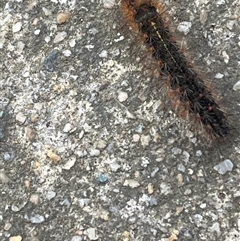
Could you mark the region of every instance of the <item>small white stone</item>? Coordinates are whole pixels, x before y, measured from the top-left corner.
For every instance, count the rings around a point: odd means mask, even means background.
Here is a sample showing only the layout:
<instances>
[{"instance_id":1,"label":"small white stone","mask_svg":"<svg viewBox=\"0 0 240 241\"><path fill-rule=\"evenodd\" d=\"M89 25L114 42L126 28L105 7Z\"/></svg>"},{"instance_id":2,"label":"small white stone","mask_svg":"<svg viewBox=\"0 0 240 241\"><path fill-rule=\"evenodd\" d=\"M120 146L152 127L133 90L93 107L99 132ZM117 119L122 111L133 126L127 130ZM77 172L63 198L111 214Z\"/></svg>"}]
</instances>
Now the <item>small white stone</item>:
<instances>
[{"instance_id":1,"label":"small white stone","mask_svg":"<svg viewBox=\"0 0 240 241\"><path fill-rule=\"evenodd\" d=\"M225 74L217 73L215 76L216 79L222 79L224 75Z\"/></svg>"},{"instance_id":2,"label":"small white stone","mask_svg":"<svg viewBox=\"0 0 240 241\"><path fill-rule=\"evenodd\" d=\"M16 119L16 120L23 124L25 122L27 117L21 112L19 112L18 114L17 112Z\"/></svg>"},{"instance_id":3,"label":"small white stone","mask_svg":"<svg viewBox=\"0 0 240 241\"><path fill-rule=\"evenodd\" d=\"M46 198L49 200L53 199L56 195L56 192L55 192L51 190L49 190L46 194Z\"/></svg>"},{"instance_id":4,"label":"small white stone","mask_svg":"<svg viewBox=\"0 0 240 241\"><path fill-rule=\"evenodd\" d=\"M63 53L63 55L67 57L71 56L71 51L69 50L64 50Z\"/></svg>"},{"instance_id":5,"label":"small white stone","mask_svg":"<svg viewBox=\"0 0 240 241\"><path fill-rule=\"evenodd\" d=\"M186 163L189 161L190 155L188 152L184 151L183 150L182 156L182 160Z\"/></svg>"},{"instance_id":6,"label":"small white stone","mask_svg":"<svg viewBox=\"0 0 240 241\"><path fill-rule=\"evenodd\" d=\"M114 162L115 163L111 163L109 164L112 171L115 172L121 167L120 165Z\"/></svg>"},{"instance_id":7,"label":"small white stone","mask_svg":"<svg viewBox=\"0 0 240 241\"><path fill-rule=\"evenodd\" d=\"M66 170L70 170L75 164L76 160L76 158L74 157L72 158L66 162L62 168Z\"/></svg>"},{"instance_id":8,"label":"small white stone","mask_svg":"<svg viewBox=\"0 0 240 241\"><path fill-rule=\"evenodd\" d=\"M236 90L240 90L240 80L237 82L236 83L233 87L233 90L238 91Z\"/></svg>"},{"instance_id":9,"label":"small white stone","mask_svg":"<svg viewBox=\"0 0 240 241\"><path fill-rule=\"evenodd\" d=\"M90 154L89 152L90 156L99 156L100 154L100 150L96 149L94 149L90 150Z\"/></svg>"},{"instance_id":10,"label":"small white stone","mask_svg":"<svg viewBox=\"0 0 240 241\"><path fill-rule=\"evenodd\" d=\"M46 43L49 43L51 39L50 36L46 36L44 40L45 40Z\"/></svg>"},{"instance_id":11,"label":"small white stone","mask_svg":"<svg viewBox=\"0 0 240 241\"><path fill-rule=\"evenodd\" d=\"M137 180L132 179L129 179L125 180L125 181L123 185L124 186L128 186L132 188L134 188L140 186L139 182L135 181Z\"/></svg>"},{"instance_id":12,"label":"small white stone","mask_svg":"<svg viewBox=\"0 0 240 241\"><path fill-rule=\"evenodd\" d=\"M69 41L69 45L70 47L74 47L76 43L75 39L70 39Z\"/></svg>"},{"instance_id":13,"label":"small white stone","mask_svg":"<svg viewBox=\"0 0 240 241\"><path fill-rule=\"evenodd\" d=\"M73 127L71 123L69 123L65 124L65 126L63 128L63 132L67 133L68 132L73 128Z\"/></svg>"},{"instance_id":14,"label":"small white stone","mask_svg":"<svg viewBox=\"0 0 240 241\"><path fill-rule=\"evenodd\" d=\"M99 57L104 58L106 58L108 56L108 52L106 50L102 50L102 51L99 55Z\"/></svg>"},{"instance_id":15,"label":"small white stone","mask_svg":"<svg viewBox=\"0 0 240 241\"><path fill-rule=\"evenodd\" d=\"M31 194L30 198L30 202L34 203L35 205L39 205L40 199L40 198L39 194L34 193L32 194Z\"/></svg>"},{"instance_id":16,"label":"small white stone","mask_svg":"<svg viewBox=\"0 0 240 241\"><path fill-rule=\"evenodd\" d=\"M148 135L142 135L141 138L141 143L143 147L144 147L148 146L151 139L152 138Z\"/></svg>"},{"instance_id":17,"label":"small white stone","mask_svg":"<svg viewBox=\"0 0 240 241\"><path fill-rule=\"evenodd\" d=\"M177 31L183 32L186 36L188 34L192 25L192 23L190 22L184 21L180 23L177 28L179 30Z\"/></svg>"},{"instance_id":18,"label":"small white stone","mask_svg":"<svg viewBox=\"0 0 240 241\"><path fill-rule=\"evenodd\" d=\"M4 171L0 171L0 179L2 183L7 183L11 180L10 179L6 174Z\"/></svg>"},{"instance_id":19,"label":"small white stone","mask_svg":"<svg viewBox=\"0 0 240 241\"><path fill-rule=\"evenodd\" d=\"M202 151L201 150L197 150L196 152L196 156L199 156L197 157L202 156Z\"/></svg>"},{"instance_id":20,"label":"small white stone","mask_svg":"<svg viewBox=\"0 0 240 241\"><path fill-rule=\"evenodd\" d=\"M224 61L227 65L229 61L229 56L225 50L224 52L223 50L222 55L224 59Z\"/></svg>"},{"instance_id":21,"label":"small white stone","mask_svg":"<svg viewBox=\"0 0 240 241\"><path fill-rule=\"evenodd\" d=\"M126 92L120 91L118 95L118 100L121 102L123 102L127 100L128 98L128 94Z\"/></svg>"},{"instance_id":22,"label":"small white stone","mask_svg":"<svg viewBox=\"0 0 240 241\"><path fill-rule=\"evenodd\" d=\"M103 2L104 9L105 8L112 8L115 4L115 0L102 0Z\"/></svg>"},{"instance_id":23,"label":"small white stone","mask_svg":"<svg viewBox=\"0 0 240 241\"><path fill-rule=\"evenodd\" d=\"M90 240L97 240L98 238L98 236L96 234L96 229L94 228L88 228L86 231L87 235Z\"/></svg>"},{"instance_id":24,"label":"small white stone","mask_svg":"<svg viewBox=\"0 0 240 241\"><path fill-rule=\"evenodd\" d=\"M221 235L220 224L217 222L213 223L213 224L210 228L209 226L209 231L212 233L217 233L218 237L219 236Z\"/></svg>"},{"instance_id":25,"label":"small white stone","mask_svg":"<svg viewBox=\"0 0 240 241\"><path fill-rule=\"evenodd\" d=\"M22 237L20 236L13 236L9 238L9 241L22 241Z\"/></svg>"},{"instance_id":26,"label":"small white stone","mask_svg":"<svg viewBox=\"0 0 240 241\"><path fill-rule=\"evenodd\" d=\"M39 35L41 31L40 29L36 29L34 32L35 35Z\"/></svg>"},{"instance_id":27,"label":"small white stone","mask_svg":"<svg viewBox=\"0 0 240 241\"><path fill-rule=\"evenodd\" d=\"M42 9L45 15L48 16L52 15L52 14L51 10L48 9L44 7Z\"/></svg>"},{"instance_id":28,"label":"small white stone","mask_svg":"<svg viewBox=\"0 0 240 241\"><path fill-rule=\"evenodd\" d=\"M133 134L133 142L138 142L140 139L140 135L138 134Z\"/></svg>"},{"instance_id":29,"label":"small white stone","mask_svg":"<svg viewBox=\"0 0 240 241\"><path fill-rule=\"evenodd\" d=\"M76 236L76 235L72 237L71 241L82 241L82 236Z\"/></svg>"},{"instance_id":30,"label":"small white stone","mask_svg":"<svg viewBox=\"0 0 240 241\"><path fill-rule=\"evenodd\" d=\"M182 152L182 150L181 149L177 147L173 147L172 149L172 153L175 155L181 154Z\"/></svg>"},{"instance_id":31,"label":"small white stone","mask_svg":"<svg viewBox=\"0 0 240 241\"><path fill-rule=\"evenodd\" d=\"M22 23L20 22L15 23L12 27L12 32L15 33L20 31L22 27Z\"/></svg>"},{"instance_id":32,"label":"small white stone","mask_svg":"<svg viewBox=\"0 0 240 241\"><path fill-rule=\"evenodd\" d=\"M54 43L58 43L65 39L67 37L67 33L64 31L62 32L58 32L55 37L54 39Z\"/></svg>"},{"instance_id":33,"label":"small white stone","mask_svg":"<svg viewBox=\"0 0 240 241\"><path fill-rule=\"evenodd\" d=\"M226 173L228 171L232 171L233 167L233 162L232 164L231 160L227 159L217 165L213 167L214 169L215 170L220 174L222 175Z\"/></svg>"},{"instance_id":34,"label":"small white stone","mask_svg":"<svg viewBox=\"0 0 240 241\"><path fill-rule=\"evenodd\" d=\"M205 204L207 203L202 203L200 206L201 209L205 209L207 205Z\"/></svg>"},{"instance_id":35,"label":"small white stone","mask_svg":"<svg viewBox=\"0 0 240 241\"><path fill-rule=\"evenodd\" d=\"M20 41L17 43L17 47L20 52L22 52L25 46L24 42Z\"/></svg>"}]
</instances>

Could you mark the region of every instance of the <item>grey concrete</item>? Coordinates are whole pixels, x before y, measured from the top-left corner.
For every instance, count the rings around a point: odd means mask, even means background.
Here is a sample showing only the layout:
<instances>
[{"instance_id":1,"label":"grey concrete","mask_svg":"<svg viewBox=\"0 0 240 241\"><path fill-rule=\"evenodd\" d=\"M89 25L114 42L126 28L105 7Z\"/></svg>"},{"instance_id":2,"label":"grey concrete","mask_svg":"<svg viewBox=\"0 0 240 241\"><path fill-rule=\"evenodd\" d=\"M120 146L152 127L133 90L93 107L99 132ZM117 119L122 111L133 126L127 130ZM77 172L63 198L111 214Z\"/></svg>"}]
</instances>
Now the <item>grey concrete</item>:
<instances>
[{"instance_id":1,"label":"grey concrete","mask_svg":"<svg viewBox=\"0 0 240 241\"><path fill-rule=\"evenodd\" d=\"M201 71L207 71L222 98L221 102L228 110L230 118L236 129L224 144L210 146L204 143L200 133L193 133L190 123L179 118L171 108L161 88L164 84L153 75L154 65L143 46L138 43L125 23L118 5L113 1L75 0L29 1L11 1L1 0L0 7L0 189L0 240L62 241L91 240L161 240L165 241L178 240L212 240L236 241L240 239L240 189L239 180L240 140L236 133L239 129L240 91L236 83L240 80L239 57L240 40L239 15L240 6L238 0L184 0L166 0L168 14L173 22L173 30L182 43L187 41L191 58ZM71 12L71 21L58 25L56 19L58 12ZM192 24L185 35L177 30L186 22Z\"/></svg>"}]
</instances>

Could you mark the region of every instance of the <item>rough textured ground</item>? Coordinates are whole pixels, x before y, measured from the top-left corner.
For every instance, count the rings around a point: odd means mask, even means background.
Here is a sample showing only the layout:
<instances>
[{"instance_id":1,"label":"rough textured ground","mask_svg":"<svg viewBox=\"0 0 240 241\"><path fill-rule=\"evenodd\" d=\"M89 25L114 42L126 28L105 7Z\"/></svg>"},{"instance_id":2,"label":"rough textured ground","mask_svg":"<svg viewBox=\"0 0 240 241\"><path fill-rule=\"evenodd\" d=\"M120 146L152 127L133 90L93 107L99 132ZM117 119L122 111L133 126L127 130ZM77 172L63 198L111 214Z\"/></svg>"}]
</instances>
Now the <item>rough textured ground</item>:
<instances>
[{"instance_id":1,"label":"rough textured ground","mask_svg":"<svg viewBox=\"0 0 240 241\"><path fill-rule=\"evenodd\" d=\"M150 71L144 48L139 48L125 23L118 6L114 1L81 0L77 1L58 0L44 1L2 0L0 4L0 212L0 240L46 241L53 240L73 241L90 240L161 240L165 241L182 240L214 240L235 241L240 240L240 187L239 182L240 138L235 134L227 143L211 147L203 144L198 135L192 132L189 124L177 117L165 103L164 96ZM194 61L212 74L215 87L222 95L222 104L227 107L237 131L239 127L240 99L240 56L239 0L233 0L168 0L166 3L177 35L188 42ZM55 18L61 12L71 12L70 20L60 25ZM184 34L178 31L183 24L191 28Z\"/></svg>"}]
</instances>

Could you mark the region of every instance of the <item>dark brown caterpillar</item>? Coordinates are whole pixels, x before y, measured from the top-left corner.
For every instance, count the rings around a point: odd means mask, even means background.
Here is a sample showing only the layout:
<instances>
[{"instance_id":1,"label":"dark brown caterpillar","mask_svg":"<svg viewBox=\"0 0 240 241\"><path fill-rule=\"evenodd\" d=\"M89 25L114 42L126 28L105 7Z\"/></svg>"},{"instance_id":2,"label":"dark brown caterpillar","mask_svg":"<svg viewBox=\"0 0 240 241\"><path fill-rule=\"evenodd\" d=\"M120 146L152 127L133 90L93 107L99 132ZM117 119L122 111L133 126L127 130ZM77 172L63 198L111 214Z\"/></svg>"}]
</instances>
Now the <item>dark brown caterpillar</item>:
<instances>
[{"instance_id":1,"label":"dark brown caterpillar","mask_svg":"<svg viewBox=\"0 0 240 241\"><path fill-rule=\"evenodd\" d=\"M144 36L146 46L152 50L152 56L159 64L159 71L167 75L168 85L170 90L169 95L174 98L173 103L176 109L182 108L186 110L190 115L195 117L201 124L210 136L214 138L220 138L225 137L230 133L231 128L226 115L220 108L213 96L210 89L195 70L194 70L180 50L168 28L165 24L161 16L164 8L164 6L155 0L122 0L121 3L122 10L130 25Z\"/></svg>"}]
</instances>

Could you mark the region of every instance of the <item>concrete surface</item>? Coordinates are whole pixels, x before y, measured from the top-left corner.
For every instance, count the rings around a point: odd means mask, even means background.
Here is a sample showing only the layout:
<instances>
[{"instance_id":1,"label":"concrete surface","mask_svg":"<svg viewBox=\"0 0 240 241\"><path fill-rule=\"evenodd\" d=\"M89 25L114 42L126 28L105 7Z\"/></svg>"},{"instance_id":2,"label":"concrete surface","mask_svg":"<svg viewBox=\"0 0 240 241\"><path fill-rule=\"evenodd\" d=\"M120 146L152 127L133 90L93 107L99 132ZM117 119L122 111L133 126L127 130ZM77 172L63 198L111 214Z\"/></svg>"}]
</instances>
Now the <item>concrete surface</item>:
<instances>
[{"instance_id":1,"label":"concrete surface","mask_svg":"<svg viewBox=\"0 0 240 241\"><path fill-rule=\"evenodd\" d=\"M214 240L235 241L240 240L240 187L239 180L240 140L234 131L228 142L210 147L201 141L201 136L192 132L189 123L180 119L169 106L155 77L151 73L151 63L144 48L139 45L124 21L118 4L113 1L81 0L24 1L20 0L3 0L0 4L0 173L0 240L46 241L53 240L71 241L92 240L161 240L165 241L182 240ZM167 0L167 14L171 16L176 35L183 41L187 41L194 62L212 75L214 84L222 97L222 104L227 107L236 131L239 130L240 96L239 50L240 46L239 0ZM70 20L61 24L56 23L59 12L71 12ZM185 22L192 24L186 35L176 30Z\"/></svg>"}]
</instances>

